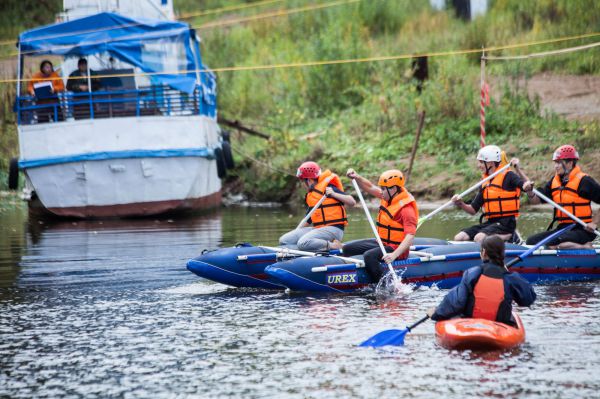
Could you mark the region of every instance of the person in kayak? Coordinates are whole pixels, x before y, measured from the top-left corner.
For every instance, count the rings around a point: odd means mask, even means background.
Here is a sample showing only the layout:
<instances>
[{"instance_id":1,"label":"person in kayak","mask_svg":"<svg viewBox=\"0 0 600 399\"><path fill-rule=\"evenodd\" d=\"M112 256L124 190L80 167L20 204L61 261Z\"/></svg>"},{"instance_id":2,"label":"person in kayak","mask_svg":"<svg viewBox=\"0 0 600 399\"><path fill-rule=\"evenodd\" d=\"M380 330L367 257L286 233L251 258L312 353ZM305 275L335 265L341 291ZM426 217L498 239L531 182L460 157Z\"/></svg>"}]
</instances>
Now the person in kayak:
<instances>
[{"instance_id":1,"label":"person in kayak","mask_svg":"<svg viewBox=\"0 0 600 399\"><path fill-rule=\"evenodd\" d=\"M483 212L480 218L480 224L472 226L462 230L454 237L454 241L472 241L481 242L486 236L497 235L505 241L511 240L516 230L516 219L519 215L521 190L527 191L532 189L532 183L519 177L515 172L506 170L489 181L483 184L475 198L467 205L457 194L451 198L454 204L470 215L475 215L483 206ZM485 177L494 173L501 165L502 156L500 148L494 145L489 145L480 149L477 156L478 167ZM512 159L511 164L518 163L518 159ZM483 217L487 220L482 222Z\"/></svg>"},{"instance_id":2,"label":"person in kayak","mask_svg":"<svg viewBox=\"0 0 600 399\"><path fill-rule=\"evenodd\" d=\"M357 173L353 169L349 169L346 176L355 179L361 189L381 199L377 221L377 230L388 255L383 256L376 239L368 239L353 241L344 245L342 249L345 256L351 256L363 254L367 271L374 282L378 282L385 273L380 262L390 263L397 259L406 259L415 236L418 219L418 209L415 199L404 186L404 178L402 172L398 170L389 170L382 173L376 185Z\"/></svg>"},{"instance_id":3,"label":"person in kayak","mask_svg":"<svg viewBox=\"0 0 600 399\"><path fill-rule=\"evenodd\" d=\"M578 224L571 230L548 242L548 247L553 248L566 249L593 248L592 242L596 237L593 231L600 223L600 212L593 217L592 213L591 202L600 203L600 184L591 177L583 172L577 164L579 157L577 150L571 145L562 145L553 154L553 158L555 174L539 191L586 223L586 229ZM527 239L527 245L534 245L546 237L569 224L576 223L569 216L554 208L553 220L547 231L533 235ZM538 204L544 201L531 191L528 195L531 204ZM555 222L559 222L555 230L551 230Z\"/></svg>"},{"instance_id":4,"label":"person in kayak","mask_svg":"<svg viewBox=\"0 0 600 399\"><path fill-rule=\"evenodd\" d=\"M503 240L495 234L482 240L480 255L483 261L482 265L471 268L464 272L461 281L457 286L450 290L438 306L430 309L427 313L433 321L447 320L454 317L481 318L504 323L513 326L517 326L512 316L512 302L514 301L520 306L529 306L536 300L536 295L531 285L517 273L510 272L504 267L505 244Z\"/></svg>"},{"instance_id":5,"label":"person in kayak","mask_svg":"<svg viewBox=\"0 0 600 399\"><path fill-rule=\"evenodd\" d=\"M342 246L341 241L343 237L345 227L348 223L346 213L345 206L353 207L356 203L353 197L345 193L341 182L338 176L329 170L322 172L318 164L311 161L302 163L297 171L297 176L303 183L307 191L305 198L308 213L319 201L323 195L328 196L302 227L291 231L281 236L279 240L280 245L307 251L327 251L331 249L338 249Z\"/></svg>"}]
</instances>

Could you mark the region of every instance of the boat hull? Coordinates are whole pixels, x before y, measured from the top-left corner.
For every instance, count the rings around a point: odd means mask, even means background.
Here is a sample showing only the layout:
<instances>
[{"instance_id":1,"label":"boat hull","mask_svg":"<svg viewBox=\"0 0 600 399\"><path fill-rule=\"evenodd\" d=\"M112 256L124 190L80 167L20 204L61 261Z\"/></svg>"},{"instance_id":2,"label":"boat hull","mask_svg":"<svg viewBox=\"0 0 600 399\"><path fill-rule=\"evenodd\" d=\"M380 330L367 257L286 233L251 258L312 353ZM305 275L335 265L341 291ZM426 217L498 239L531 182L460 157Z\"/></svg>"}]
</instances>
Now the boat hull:
<instances>
[{"instance_id":1,"label":"boat hull","mask_svg":"<svg viewBox=\"0 0 600 399\"><path fill-rule=\"evenodd\" d=\"M519 315L512 313L517 325L516 328L505 324L484 319L472 318L460 318L437 322L435 327L437 343L444 348L454 350L477 350L477 351L510 349L521 345L525 340L525 330Z\"/></svg>"},{"instance_id":2,"label":"boat hull","mask_svg":"<svg viewBox=\"0 0 600 399\"><path fill-rule=\"evenodd\" d=\"M219 205L221 198L221 182L218 176L214 150L219 144L218 126L213 119L202 116L164 116L160 117L101 119L19 126L21 153L19 165L26 175L29 187L41 204L42 208L57 216L83 218L147 216L180 211L211 208Z\"/></svg>"},{"instance_id":3,"label":"boat hull","mask_svg":"<svg viewBox=\"0 0 600 399\"><path fill-rule=\"evenodd\" d=\"M278 281L264 272L265 267L276 261L275 252L259 247L255 247L248 244L244 244L239 246L220 249L213 251L206 251L199 256L187 262L187 269L200 277L235 287L244 287L282 290L287 288Z\"/></svg>"},{"instance_id":4,"label":"boat hull","mask_svg":"<svg viewBox=\"0 0 600 399\"><path fill-rule=\"evenodd\" d=\"M265 272L293 291L344 292L352 292L374 283L364 268L332 256L316 258L299 258L276 263L265 268ZM434 284L441 289L452 288L459 283L464 271L481 264L478 244L463 244L434 247L422 251L433 254L431 260L424 258L412 258L392 263L403 282L429 286ZM559 281L580 281L600 279L600 251L591 250L568 250L548 251L535 253L511 268L532 283ZM524 252L528 248L510 244L507 247L507 261Z\"/></svg>"},{"instance_id":5,"label":"boat hull","mask_svg":"<svg viewBox=\"0 0 600 399\"><path fill-rule=\"evenodd\" d=\"M248 287L272 289L287 289L276 277L265 273L265 268L275 263L280 259L275 251L270 250L260 247L255 247L249 244L243 244L235 247L223 248L212 251L205 251L199 256L187 262L187 269L201 277L224 284L236 287ZM425 247L432 245L447 245L447 241L443 240L427 238L417 238L414 245ZM327 256L306 257L317 262L323 261L327 262L331 258ZM295 259L299 256L288 253L286 259Z\"/></svg>"}]
</instances>

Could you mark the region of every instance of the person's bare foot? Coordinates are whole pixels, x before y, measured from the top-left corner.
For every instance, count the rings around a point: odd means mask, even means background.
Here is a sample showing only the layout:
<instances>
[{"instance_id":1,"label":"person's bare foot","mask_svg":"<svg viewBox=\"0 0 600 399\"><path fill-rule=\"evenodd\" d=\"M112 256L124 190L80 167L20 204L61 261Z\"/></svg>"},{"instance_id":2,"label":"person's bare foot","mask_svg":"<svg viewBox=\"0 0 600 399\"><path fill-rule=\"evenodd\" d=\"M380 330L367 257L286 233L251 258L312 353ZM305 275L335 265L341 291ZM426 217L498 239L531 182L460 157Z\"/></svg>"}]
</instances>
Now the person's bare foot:
<instances>
[{"instance_id":1,"label":"person's bare foot","mask_svg":"<svg viewBox=\"0 0 600 399\"><path fill-rule=\"evenodd\" d=\"M329 249L341 249L343 245L339 240L335 239L329 243Z\"/></svg>"}]
</instances>

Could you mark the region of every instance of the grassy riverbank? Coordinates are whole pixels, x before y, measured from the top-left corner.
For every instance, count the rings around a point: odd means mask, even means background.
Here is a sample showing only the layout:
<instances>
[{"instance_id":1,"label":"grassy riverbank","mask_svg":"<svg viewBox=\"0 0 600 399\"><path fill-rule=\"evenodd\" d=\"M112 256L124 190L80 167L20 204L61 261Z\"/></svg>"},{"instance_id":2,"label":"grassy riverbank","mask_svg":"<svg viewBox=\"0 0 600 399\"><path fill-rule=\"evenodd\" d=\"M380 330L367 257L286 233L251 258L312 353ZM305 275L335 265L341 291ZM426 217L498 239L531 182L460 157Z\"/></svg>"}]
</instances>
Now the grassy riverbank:
<instances>
[{"instance_id":1,"label":"grassy riverbank","mask_svg":"<svg viewBox=\"0 0 600 399\"><path fill-rule=\"evenodd\" d=\"M426 198L445 197L477 176L473 160L479 145L479 53L429 58L429 79L420 95L411 79L411 59L219 73L219 107L222 115L249 123L273 136L268 143L258 139L238 136L235 144L239 166L230 180L230 190L244 192L253 199L286 201L292 195L296 186L292 175L299 162L311 158L341 173L350 166L374 178L382 170L393 166L406 170L417 125L417 112L424 110L427 115L409 187L414 193ZM353 59L405 54L416 54L533 42L600 31L600 12L593 1L574 2L559 0L536 2L496 0L486 16L467 23L455 18L451 11L435 11L425 2L399 1L365 1L246 24L202 30L208 18L192 20L203 39L204 60L212 67L284 64L297 62ZM548 160L553 147L569 141L581 149L584 167L599 173L600 126L597 121L580 122L567 120L541 110L539 99L528 97L526 87L527 79L537 73L549 71L556 74L599 74L600 56L596 49L576 53L521 61L496 61L488 63L487 72L491 80L492 102L486 113L488 143L502 145L510 156L520 157L527 172L537 180L547 176L551 166ZM493 55L525 54L590 43L599 39L591 38L494 52ZM265 12L263 7L259 10L239 11L234 18ZM288 1L286 9L308 3ZM190 2L177 1L184 10ZM223 1L211 8L232 3Z\"/></svg>"},{"instance_id":2,"label":"grassy riverbank","mask_svg":"<svg viewBox=\"0 0 600 399\"><path fill-rule=\"evenodd\" d=\"M429 79L419 95L411 78L411 59L407 59L219 73L219 112L227 118L237 119L271 135L269 142L257 138L235 134L233 142L238 166L229 176L227 188L256 200L285 201L293 196L297 184L292 175L300 162L311 158L341 174L350 166L371 177L390 167L407 168L419 111L426 111L426 120L408 188L420 197L432 199L445 197L477 177L473 160L479 145L479 53L429 57ZM209 22L227 23L237 19L282 8L291 9L328 1L289 0L223 14L214 14L188 19L202 38L203 59L211 68L284 64L313 61L343 60L406 54L416 54L527 43L600 31L600 12L594 0L548 0L533 2L494 0L488 14L471 22L460 21L449 11L435 11L425 2L402 0L365 1L218 27L202 28ZM582 165L598 177L600 170L600 126L598 121L569 121L553 114L542 113L539 99L528 97L525 80L537 73L599 75L600 55L598 48L569 54L519 61L492 61L487 68L491 84L492 102L486 112L488 143L502 145L510 155L520 157L527 172L539 179L547 175L551 150L562 142L578 145L584 158ZM3 172L9 156L17 151L7 86L0 87L3 106L0 152ZM591 43L600 37L587 38L499 51L491 55L526 54ZM175 0L175 6L181 13L241 4L239 0L215 0L207 1ZM6 185L6 177L0 176L0 189Z\"/></svg>"}]
</instances>

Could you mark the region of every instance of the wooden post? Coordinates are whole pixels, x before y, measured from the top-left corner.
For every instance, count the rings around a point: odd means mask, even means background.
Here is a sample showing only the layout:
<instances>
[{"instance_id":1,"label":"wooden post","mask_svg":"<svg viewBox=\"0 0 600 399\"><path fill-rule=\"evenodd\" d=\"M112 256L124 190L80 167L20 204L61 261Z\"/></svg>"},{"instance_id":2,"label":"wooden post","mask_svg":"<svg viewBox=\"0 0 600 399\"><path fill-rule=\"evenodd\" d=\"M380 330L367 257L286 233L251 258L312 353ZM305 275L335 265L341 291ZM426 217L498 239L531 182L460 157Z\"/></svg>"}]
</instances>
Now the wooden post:
<instances>
[{"instance_id":1,"label":"wooden post","mask_svg":"<svg viewBox=\"0 0 600 399\"><path fill-rule=\"evenodd\" d=\"M419 141L421 132L424 124L425 114L425 110L419 111L419 117L417 130L411 153L409 165L407 171L405 180L407 184L409 180L412 170L414 160L418 146Z\"/></svg>"}]
</instances>

